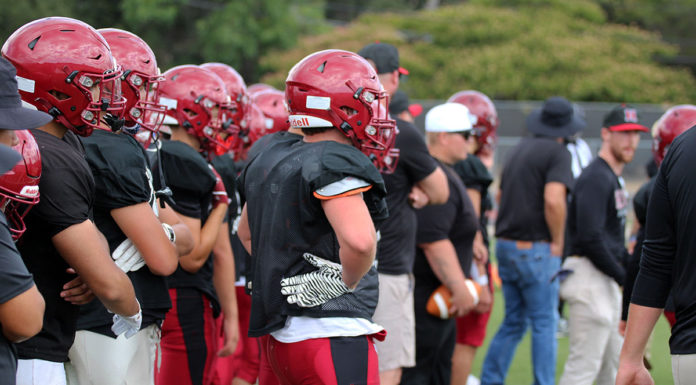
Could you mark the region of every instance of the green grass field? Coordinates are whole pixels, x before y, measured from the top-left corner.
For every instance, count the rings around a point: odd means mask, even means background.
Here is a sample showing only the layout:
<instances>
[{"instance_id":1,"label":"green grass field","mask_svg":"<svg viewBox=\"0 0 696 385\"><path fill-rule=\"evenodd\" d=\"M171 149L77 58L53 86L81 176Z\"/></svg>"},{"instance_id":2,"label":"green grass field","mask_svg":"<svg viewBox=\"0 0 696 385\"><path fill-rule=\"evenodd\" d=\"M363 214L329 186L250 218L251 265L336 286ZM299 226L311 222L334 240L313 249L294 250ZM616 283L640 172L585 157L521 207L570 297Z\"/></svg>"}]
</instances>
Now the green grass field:
<instances>
[{"instance_id":1,"label":"green grass field","mask_svg":"<svg viewBox=\"0 0 696 385\"><path fill-rule=\"evenodd\" d=\"M651 372L656 385L672 384L671 364L669 352L668 341L670 335L669 326L663 316L658 322L653 337L651 347L651 361L653 368ZM518 347L507 377L506 385L527 385L533 382L531 363L530 336L528 332ZM478 351L471 373L480 378L482 364L489 344L503 319L504 307L502 292L499 288L495 294L494 308L488 325L486 339L483 346ZM558 343L558 354L556 366L556 379L560 378L568 352L568 338L559 338Z\"/></svg>"}]
</instances>

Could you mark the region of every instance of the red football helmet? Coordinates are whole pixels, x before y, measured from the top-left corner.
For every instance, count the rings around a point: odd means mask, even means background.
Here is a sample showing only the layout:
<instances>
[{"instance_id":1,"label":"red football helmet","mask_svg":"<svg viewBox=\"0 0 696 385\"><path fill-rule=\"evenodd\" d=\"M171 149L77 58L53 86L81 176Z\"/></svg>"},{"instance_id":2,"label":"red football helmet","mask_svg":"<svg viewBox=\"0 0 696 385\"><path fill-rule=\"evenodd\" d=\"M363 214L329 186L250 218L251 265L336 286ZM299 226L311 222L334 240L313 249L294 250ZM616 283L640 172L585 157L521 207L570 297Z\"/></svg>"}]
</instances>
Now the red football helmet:
<instances>
[{"instance_id":1,"label":"red football helmet","mask_svg":"<svg viewBox=\"0 0 696 385\"><path fill-rule=\"evenodd\" d=\"M478 120L474 125L474 131L479 145L475 155L478 155L484 151L492 151L495 146L497 138L496 132L499 125L498 115L495 107L489 97L479 91L471 90L467 90L458 92L450 97L448 101L462 104L466 106L472 114L476 116Z\"/></svg>"},{"instance_id":2,"label":"red football helmet","mask_svg":"<svg viewBox=\"0 0 696 385\"><path fill-rule=\"evenodd\" d=\"M81 136L88 136L109 115L115 119L122 118L126 101L122 98L120 78L122 71L113 58L109 46L100 34L92 27L80 21L63 17L48 17L31 22L21 27L11 35L2 47L2 54L17 68L17 77L20 94L24 101L35 106L38 110L50 113L59 123Z\"/></svg>"},{"instance_id":3,"label":"red football helmet","mask_svg":"<svg viewBox=\"0 0 696 385\"><path fill-rule=\"evenodd\" d=\"M220 133L222 129L222 112L229 104L229 97L225 90L225 86L220 78L212 72L195 65L182 65L170 69L164 73L165 80L159 86L160 97L159 102L167 107L167 115L175 119L180 126L186 129L188 133L198 138L202 151L209 156L213 156L216 145L225 145L220 140Z\"/></svg>"},{"instance_id":4,"label":"red football helmet","mask_svg":"<svg viewBox=\"0 0 696 385\"><path fill-rule=\"evenodd\" d=\"M264 91L269 90L275 90L275 87L272 86L264 83L256 83L247 87L247 93L253 98L254 94Z\"/></svg>"},{"instance_id":5,"label":"red football helmet","mask_svg":"<svg viewBox=\"0 0 696 385\"><path fill-rule=\"evenodd\" d=\"M388 173L393 171L398 159L398 150L392 148L397 134L394 120L387 118L388 96L380 83L374 68L363 58L355 53L341 50L326 50L314 53L304 58L291 69L287 78L285 94L290 115L289 120L291 126L300 128L307 127L335 127L351 140L353 145L369 157L378 169Z\"/></svg>"},{"instance_id":6,"label":"red football helmet","mask_svg":"<svg viewBox=\"0 0 696 385\"><path fill-rule=\"evenodd\" d=\"M107 28L98 30L110 46L114 57L124 72L121 78L122 82L122 92L126 99L125 116L127 126L132 127L138 124L153 133L157 133L165 116L165 107L158 103L158 89L159 83L163 78L160 73L154 53L146 42L136 35L130 32L113 28Z\"/></svg>"},{"instance_id":7,"label":"red football helmet","mask_svg":"<svg viewBox=\"0 0 696 385\"><path fill-rule=\"evenodd\" d=\"M0 177L0 206L7 219L12 237L15 241L23 234L26 229L24 218L32 207L39 202L39 182L42 169L39 148L34 138L28 130L19 130L15 132L20 142L12 148L21 154L23 159L7 172Z\"/></svg>"},{"instance_id":8,"label":"red football helmet","mask_svg":"<svg viewBox=\"0 0 696 385\"><path fill-rule=\"evenodd\" d=\"M669 146L676 137L696 124L696 106L692 105L678 105L667 110L652 126L653 146L653 153L658 166L662 162Z\"/></svg>"},{"instance_id":9,"label":"red football helmet","mask_svg":"<svg viewBox=\"0 0 696 385\"><path fill-rule=\"evenodd\" d=\"M253 104L259 107L265 116L265 134L281 131L286 131L289 127L288 118L289 116L287 107L285 101L285 94L281 91L274 89L268 89L254 93L252 98Z\"/></svg>"},{"instance_id":10,"label":"red football helmet","mask_svg":"<svg viewBox=\"0 0 696 385\"><path fill-rule=\"evenodd\" d=\"M243 78L235 69L228 65L221 63L205 63L200 66L213 72L221 78L226 87L227 92L231 100L230 106L226 109L223 123L223 127L231 134L235 135L241 130L247 130L246 114L248 114L250 101L247 92L246 85Z\"/></svg>"},{"instance_id":11,"label":"red football helmet","mask_svg":"<svg viewBox=\"0 0 696 385\"><path fill-rule=\"evenodd\" d=\"M255 103L251 103L247 115L248 129L240 131L239 135L234 137L230 142L229 148L234 154L235 161L243 160L247 158L248 151L255 141L261 137L269 133L267 127L267 119L262 110Z\"/></svg>"}]
</instances>

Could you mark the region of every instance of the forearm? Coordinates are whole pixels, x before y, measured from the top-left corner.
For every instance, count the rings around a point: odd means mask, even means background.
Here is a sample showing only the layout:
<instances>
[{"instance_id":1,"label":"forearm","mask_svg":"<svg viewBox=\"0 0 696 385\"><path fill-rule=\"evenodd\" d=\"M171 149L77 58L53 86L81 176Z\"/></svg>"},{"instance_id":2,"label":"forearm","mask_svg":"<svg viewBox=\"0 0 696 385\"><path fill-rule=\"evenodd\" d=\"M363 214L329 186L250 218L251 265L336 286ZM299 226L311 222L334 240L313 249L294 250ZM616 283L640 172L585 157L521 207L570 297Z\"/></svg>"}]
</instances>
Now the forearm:
<instances>
[{"instance_id":1,"label":"forearm","mask_svg":"<svg viewBox=\"0 0 696 385\"><path fill-rule=\"evenodd\" d=\"M629 308L629 314L626 331L625 338L620 356L620 360L642 365L644 352L649 338L657 320L662 313L663 309L640 306L632 303Z\"/></svg>"},{"instance_id":2,"label":"forearm","mask_svg":"<svg viewBox=\"0 0 696 385\"><path fill-rule=\"evenodd\" d=\"M180 258L179 263L183 269L191 273L197 272L203 265L209 257L215 244L227 209L227 205L220 205L212 210L205 223L200 230L200 236L198 242L190 253Z\"/></svg>"},{"instance_id":3,"label":"forearm","mask_svg":"<svg viewBox=\"0 0 696 385\"><path fill-rule=\"evenodd\" d=\"M565 199L557 199L553 200L546 200L544 206L544 214L546 222L551 238L551 242L558 245L562 248L564 239L567 210Z\"/></svg>"},{"instance_id":4,"label":"forearm","mask_svg":"<svg viewBox=\"0 0 696 385\"><path fill-rule=\"evenodd\" d=\"M220 228L220 232L213 251L214 259L213 282L218 295L223 314L226 319L237 319L237 305L235 283L235 270L234 257L229 238L229 223L224 223Z\"/></svg>"},{"instance_id":5,"label":"forearm","mask_svg":"<svg viewBox=\"0 0 696 385\"><path fill-rule=\"evenodd\" d=\"M179 257L188 254L193 250L194 242L190 229L184 224L174 210L165 203L165 207L159 209L159 218L162 223L170 224L176 236L176 240L175 244L176 252Z\"/></svg>"},{"instance_id":6,"label":"forearm","mask_svg":"<svg viewBox=\"0 0 696 385\"><path fill-rule=\"evenodd\" d=\"M439 166L433 172L422 180L417 182L417 186L429 197L429 204L437 205L446 203L449 196L449 185L446 174L444 172Z\"/></svg>"},{"instance_id":7,"label":"forearm","mask_svg":"<svg viewBox=\"0 0 696 385\"><path fill-rule=\"evenodd\" d=\"M103 236L89 219L79 224L72 225L54 236L52 242L65 261L74 269L93 293L100 299L107 309L117 314L129 316L134 315L138 312L139 308L131 281L127 276L114 262L110 255L109 248Z\"/></svg>"},{"instance_id":8,"label":"forearm","mask_svg":"<svg viewBox=\"0 0 696 385\"><path fill-rule=\"evenodd\" d=\"M373 247L368 249L358 249L348 246L342 246L339 251L339 255L342 267L343 267L343 274L342 276L345 284L351 288L355 288L364 275L367 273L372 266L374 262L376 251L376 241Z\"/></svg>"},{"instance_id":9,"label":"forearm","mask_svg":"<svg viewBox=\"0 0 696 385\"><path fill-rule=\"evenodd\" d=\"M454 245L447 239L438 241L430 243L424 243L417 245L422 249L433 272L440 282L446 286L453 293L464 286L466 278L458 259Z\"/></svg>"}]
</instances>

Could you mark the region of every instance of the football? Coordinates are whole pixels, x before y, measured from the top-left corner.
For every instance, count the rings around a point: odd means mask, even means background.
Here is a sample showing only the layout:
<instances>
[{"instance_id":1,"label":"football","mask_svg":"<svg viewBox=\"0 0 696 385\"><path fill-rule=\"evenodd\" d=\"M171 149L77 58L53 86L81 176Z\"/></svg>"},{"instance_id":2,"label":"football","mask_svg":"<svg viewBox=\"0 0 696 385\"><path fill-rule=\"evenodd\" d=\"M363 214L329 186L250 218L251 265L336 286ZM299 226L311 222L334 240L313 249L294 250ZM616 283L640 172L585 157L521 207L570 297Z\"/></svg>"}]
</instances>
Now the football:
<instances>
[{"instance_id":1,"label":"football","mask_svg":"<svg viewBox=\"0 0 696 385\"><path fill-rule=\"evenodd\" d=\"M432 293L427 302L426 309L429 314L442 319L447 319L452 317L452 314L449 309L451 308L451 292L445 285L441 285ZM479 301L479 296L481 292L481 286L477 283L469 279L466 280L466 285L474 299L474 305L477 305Z\"/></svg>"}]
</instances>

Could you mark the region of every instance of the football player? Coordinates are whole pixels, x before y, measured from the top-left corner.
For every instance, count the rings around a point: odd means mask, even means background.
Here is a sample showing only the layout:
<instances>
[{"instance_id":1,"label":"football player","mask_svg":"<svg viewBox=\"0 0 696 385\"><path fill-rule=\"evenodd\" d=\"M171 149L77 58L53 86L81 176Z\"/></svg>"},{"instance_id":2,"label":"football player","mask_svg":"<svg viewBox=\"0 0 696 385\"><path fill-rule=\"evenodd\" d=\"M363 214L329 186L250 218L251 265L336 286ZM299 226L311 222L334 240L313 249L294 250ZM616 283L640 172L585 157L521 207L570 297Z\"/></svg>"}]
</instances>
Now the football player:
<instances>
[{"instance_id":1,"label":"football player","mask_svg":"<svg viewBox=\"0 0 696 385\"><path fill-rule=\"evenodd\" d=\"M42 327L45 305L44 300L22 260L14 242L19 238L25 229L23 219L29 209L39 201L38 185L41 171L41 161L38 147L33 137L26 129L44 125L53 118L45 113L23 107L18 93L15 68L6 60L0 57L0 173L4 173L0 178L0 291L0 322L2 329L0 336L0 376L6 384L15 385L17 362L16 351L12 344L28 339L39 333Z\"/></svg>"},{"instance_id":2,"label":"football player","mask_svg":"<svg viewBox=\"0 0 696 385\"><path fill-rule=\"evenodd\" d=\"M304 141L270 143L252 159L239 178L246 201L239 224L238 236L252 257L251 291L252 303L249 336L261 337L263 353L270 364L272 374L261 368L259 383L275 378L282 383L379 383L377 359L372 338L384 338L384 329L370 320L377 300L377 273L373 264L376 247L376 225L387 216L384 183L375 165L386 168L395 163L397 155L391 149L395 137L393 120L380 119L383 99L387 98L374 70L367 61L350 51L327 50L311 54L295 65L288 75L285 92L290 114L290 126L303 129Z\"/></svg>"},{"instance_id":3,"label":"football player","mask_svg":"<svg viewBox=\"0 0 696 385\"><path fill-rule=\"evenodd\" d=\"M89 299L88 287L114 315L111 329L116 334L126 333L130 335L140 329L142 313L130 280L111 258L107 244L92 220L92 211L95 200L95 184L89 166L84 158L84 150L77 136L89 136L95 128L107 128L107 113L115 120L122 116L125 103L120 91L122 70L116 64L107 44L98 32L85 23L70 18L56 17L36 20L21 27L10 36L2 48L2 55L16 67L18 86L22 100L53 116L53 121L31 131L39 146L42 159L41 200L26 216L27 229L18 248L46 301L46 309L42 331L36 336L17 345L18 359L17 384L65 384L64 362L68 361L68 351L73 342L79 307L75 306ZM69 266L79 275L76 280L68 271Z\"/></svg>"},{"instance_id":4,"label":"football player","mask_svg":"<svg viewBox=\"0 0 696 385\"><path fill-rule=\"evenodd\" d=\"M165 80L159 85L160 102L167 107L167 115L177 122L171 125L171 140L163 141L160 151L162 173L173 194L168 203L190 230L194 239L193 250L179 259L179 267L168 279L172 309L167 313L162 329L161 349L162 355L161 365L155 375L155 384L210 384L214 375L214 361L217 351L217 335L215 319L222 310L230 324L224 328L232 351L236 342L236 309L230 307L235 292L219 282L234 276L234 261L230 258L210 258L229 204L225 187L219 175L207 162L214 154L216 147L223 144L221 136L224 112L230 102L224 83L215 73L195 65L182 65L164 72Z\"/></svg>"},{"instance_id":5,"label":"football player","mask_svg":"<svg viewBox=\"0 0 696 385\"><path fill-rule=\"evenodd\" d=\"M155 56L147 44L139 37L129 32L117 29L102 29L98 31L109 44L114 58L124 71L120 79L123 93L126 99L124 124L101 127L90 136L82 139L88 162L94 178L97 193L94 205L94 222L105 237L112 257L116 263L130 278L143 311L142 328L119 337L107 327L112 316L97 300L81 306L75 341L69 352L70 363L65 365L70 384L118 384L127 383L152 384L154 380L155 351L159 338L161 324L171 305L165 279L176 270L179 255L190 252L193 241L189 229L172 213L168 213L176 222L162 222L158 216L160 210L172 210L158 207L154 190L152 176L144 150L134 137L139 127L147 127L148 133L157 134L158 126L145 117L151 114L163 114L163 107L154 102L160 77Z\"/></svg>"}]
</instances>

